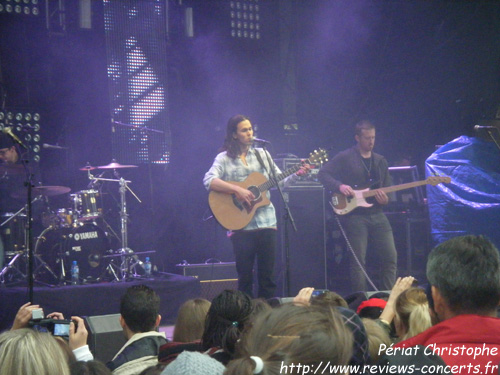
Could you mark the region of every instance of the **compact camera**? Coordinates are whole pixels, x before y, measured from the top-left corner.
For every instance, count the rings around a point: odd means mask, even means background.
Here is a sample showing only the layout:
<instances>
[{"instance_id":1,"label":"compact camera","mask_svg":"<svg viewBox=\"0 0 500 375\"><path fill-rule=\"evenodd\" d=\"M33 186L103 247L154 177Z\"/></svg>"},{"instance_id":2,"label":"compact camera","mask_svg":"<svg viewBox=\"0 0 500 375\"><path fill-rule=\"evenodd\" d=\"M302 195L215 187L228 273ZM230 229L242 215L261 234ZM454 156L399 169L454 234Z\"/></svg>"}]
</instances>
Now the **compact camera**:
<instances>
[{"instance_id":1,"label":"compact camera","mask_svg":"<svg viewBox=\"0 0 500 375\"><path fill-rule=\"evenodd\" d=\"M316 297L329 291L330 290L324 289L315 289L312 293L311 297Z\"/></svg>"},{"instance_id":2,"label":"compact camera","mask_svg":"<svg viewBox=\"0 0 500 375\"><path fill-rule=\"evenodd\" d=\"M28 322L29 327L38 331L51 333L53 336L69 337L69 326L72 320L48 319L44 319L43 309L34 309L32 312L32 319ZM77 322L73 321L76 327Z\"/></svg>"}]
</instances>

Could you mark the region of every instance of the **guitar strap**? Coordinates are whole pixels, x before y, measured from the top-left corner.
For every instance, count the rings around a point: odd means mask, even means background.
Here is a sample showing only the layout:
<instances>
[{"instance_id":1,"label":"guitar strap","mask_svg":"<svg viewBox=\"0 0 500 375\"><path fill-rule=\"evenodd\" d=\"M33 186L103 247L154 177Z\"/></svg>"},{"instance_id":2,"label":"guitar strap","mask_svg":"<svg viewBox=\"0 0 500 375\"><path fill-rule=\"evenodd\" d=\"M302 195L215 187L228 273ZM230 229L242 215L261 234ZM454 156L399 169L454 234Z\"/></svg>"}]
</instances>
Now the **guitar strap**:
<instances>
[{"instance_id":1,"label":"guitar strap","mask_svg":"<svg viewBox=\"0 0 500 375\"><path fill-rule=\"evenodd\" d=\"M267 172L267 173L269 177L269 171L267 171L267 170L261 156L259 151L256 149L254 149L256 156L259 162L263 169Z\"/></svg>"}]
</instances>

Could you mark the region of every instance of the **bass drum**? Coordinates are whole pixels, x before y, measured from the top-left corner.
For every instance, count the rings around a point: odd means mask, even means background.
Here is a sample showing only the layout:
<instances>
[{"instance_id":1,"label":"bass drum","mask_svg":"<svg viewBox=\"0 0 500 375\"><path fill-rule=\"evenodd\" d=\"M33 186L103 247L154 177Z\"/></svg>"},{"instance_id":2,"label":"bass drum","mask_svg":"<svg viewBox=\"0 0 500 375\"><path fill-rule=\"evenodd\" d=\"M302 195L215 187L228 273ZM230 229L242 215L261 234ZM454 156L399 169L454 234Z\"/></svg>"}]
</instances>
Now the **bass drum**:
<instances>
[{"instance_id":1,"label":"bass drum","mask_svg":"<svg viewBox=\"0 0 500 375\"><path fill-rule=\"evenodd\" d=\"M80 278L87 282L97 282L101 280L106 270L108 263L103 257L109 250L109 242L104 231L93 223L87 223L78 227L66 228L48 229L42 237L37 245L36 251L57 275L61 276L63 267L67 279L71 279L71 266L73 261L76 261L79 266L79 274Z\"/></svg>"}]
</instances>

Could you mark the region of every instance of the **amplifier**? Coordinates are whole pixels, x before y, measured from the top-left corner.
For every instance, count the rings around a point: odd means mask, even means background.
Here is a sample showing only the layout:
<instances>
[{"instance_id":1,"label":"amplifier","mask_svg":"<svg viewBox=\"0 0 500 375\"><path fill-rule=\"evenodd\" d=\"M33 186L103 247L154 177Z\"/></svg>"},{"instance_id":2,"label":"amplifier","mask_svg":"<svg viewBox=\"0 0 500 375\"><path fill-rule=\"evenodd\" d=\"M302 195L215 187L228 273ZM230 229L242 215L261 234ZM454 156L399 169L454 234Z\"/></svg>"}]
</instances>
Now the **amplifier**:
<instances>
[{"instance_id":1,"label":"amplifier","mask_svg":"<svg viewBox=\"0 0 500 375\"><path fill-rule=\"evenodd\" d=\"M236 270L235 262L222 262L220 263L214 263L192 264L179 264L175 265L182 271L183 276L191 276L196 278L201 281L222 280L236 279L238 278Z\"/></svg>"},{"instance_id":2,"label":"amplifier","mask_svg":"<svg viewBox=\"0 0 500 375\"><path fill-rule=\"evenodd\" d=\"M321 165L315 165L314 164L315 168L311 169L307 175L301 176L288 186L287 185L287 189L302 188L310 188L308 187L317 188L321 188L322 184L318 181L317 176ZM282 158L280 159L275 159L275 162L282 171L284 171L302 162L300 161L308 158Z\"/></svg>"},{"instance_id":3,"label":"amplifier","mask_svg":"<svg viewBox=\"0 0 500 375\"><path fill-rule=\"evenodd\" d=\"M224 289L236 290L238 287L238 279L235 262L224 262L219 263L189 264L176 264L181 270L183 275L194 277L200 280L201 290L201 297L211 301L215 297L221 293Z\"/></svg>"}]
</instances>

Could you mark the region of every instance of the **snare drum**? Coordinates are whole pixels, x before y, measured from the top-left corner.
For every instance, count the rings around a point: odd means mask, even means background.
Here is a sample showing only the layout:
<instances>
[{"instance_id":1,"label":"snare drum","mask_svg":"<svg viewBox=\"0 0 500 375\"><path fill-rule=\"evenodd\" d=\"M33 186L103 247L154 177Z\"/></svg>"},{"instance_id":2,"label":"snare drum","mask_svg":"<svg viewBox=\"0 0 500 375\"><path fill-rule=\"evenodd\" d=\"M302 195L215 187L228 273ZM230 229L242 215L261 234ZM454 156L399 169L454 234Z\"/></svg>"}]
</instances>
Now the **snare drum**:
<instances>
[{"instance_id":1,"label":"snare drum","mask_svg":"<svg viewBox=\"0 0 500 375\"><path fill-rule=\"evenodd\" d=\"M82 190L74 194L70 195L73 202L74 211L79 212L79 221L87 221L95 219L102 216L102 203L100 194L98 190L90 189L92 190Z\"/></svg>"},{"instance_id":2,"label":"snare drum","mask_svg":"<svg viewBox=\"0 0 500 375\"><path fill-rule=\"evenodd\" d=\"M109 242L104 231L97 226L91 223L86 223L77 227L50 229L45 233L36 251L39 254L43 255L43 259L47 262L53 271L57 274L61 275L63 264L66 277L69 278L72 262L76 260L79 266L80 277L89 280L96 280L102 276L108 263L103 257L109 249Z\"/></svg>"}]
</instances>

